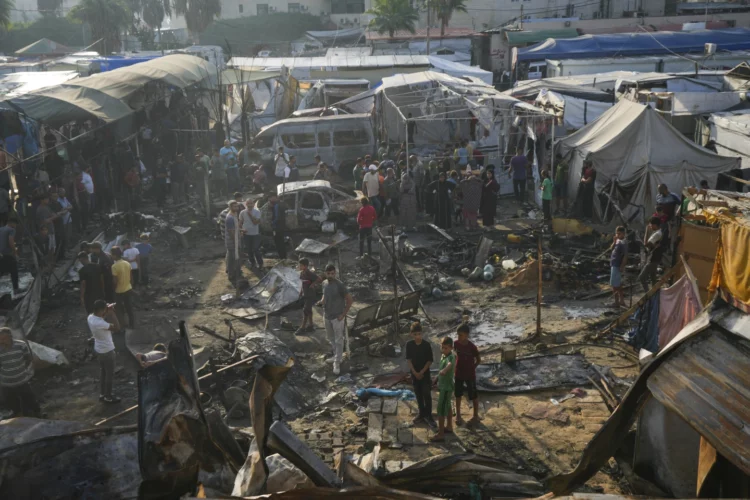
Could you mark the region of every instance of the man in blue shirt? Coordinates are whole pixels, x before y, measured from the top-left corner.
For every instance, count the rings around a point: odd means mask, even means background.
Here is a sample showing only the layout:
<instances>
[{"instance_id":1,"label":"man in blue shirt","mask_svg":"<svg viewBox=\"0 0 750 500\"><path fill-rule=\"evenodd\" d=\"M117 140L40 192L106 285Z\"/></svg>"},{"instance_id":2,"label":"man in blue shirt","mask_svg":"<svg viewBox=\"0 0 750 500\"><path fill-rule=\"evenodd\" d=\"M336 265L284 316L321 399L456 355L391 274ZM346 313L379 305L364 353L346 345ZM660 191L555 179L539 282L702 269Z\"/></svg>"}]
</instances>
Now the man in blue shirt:
<instances>
[{"instance_id":1,"label":"man in blue shirt","mask_svg":"<svg viewBox=\"0 0 750 500\"><path fill-rule=\"evenodd\" d=\"M237 190L241 187L240 183L238 157L238 152L236 148L232 146L229 140L224 140L224 146L220 151L220 155L223 161L227 177L227 184L230 190Z\"/></svg>"},{"instance_id":2,"label":"man in blue shirt","mask_svg":"<svg viewBox=\"0 0 750 500\"><path fill-rule=\"evenodd\" d=\"M671 220L674 216L676 212L676 208L681 204L681 198L676 194L669 191L668 187L664 184L660 184L658 187L658 193L656 199L656 207L660 206L663 208L663 212L667 217L667 221Z\"/></svg>"},{"instance_id":3,"label":"man in blue shirt","mask_svg":"<svg viewBox=\"0 0 750 500\"><path fill-rule=\"evenodd\" d=\"M512 176L515 196L519 203L525 203L526 199L526 185L528 161L526 156L522 154L522 151L519 147L516 151L516 155L510 161L510 165L507 172Z\"/></svg>"}]
</instances>

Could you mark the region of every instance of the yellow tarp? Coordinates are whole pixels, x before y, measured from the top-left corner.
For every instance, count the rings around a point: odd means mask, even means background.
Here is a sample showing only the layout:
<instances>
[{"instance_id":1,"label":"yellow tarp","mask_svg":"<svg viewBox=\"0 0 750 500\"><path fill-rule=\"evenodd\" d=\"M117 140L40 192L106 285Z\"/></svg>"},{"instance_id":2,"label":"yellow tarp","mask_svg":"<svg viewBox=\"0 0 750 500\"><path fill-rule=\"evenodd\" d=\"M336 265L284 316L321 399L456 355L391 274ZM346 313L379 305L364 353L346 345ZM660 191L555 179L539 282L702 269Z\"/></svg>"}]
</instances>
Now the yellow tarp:
<instances>
[{"instance_id":1,"label":"yellow tarp","mask_svg":"<svg viewBox=\"0 0 750 500\"><path fill-rule=\"evenodd\" d=\"M724 221L720 228L720 241L709 291L713 293L717 288L721 288L730 294L738 301L750 307L750 228L734 222Z\"/></svg>"}]
</instances>

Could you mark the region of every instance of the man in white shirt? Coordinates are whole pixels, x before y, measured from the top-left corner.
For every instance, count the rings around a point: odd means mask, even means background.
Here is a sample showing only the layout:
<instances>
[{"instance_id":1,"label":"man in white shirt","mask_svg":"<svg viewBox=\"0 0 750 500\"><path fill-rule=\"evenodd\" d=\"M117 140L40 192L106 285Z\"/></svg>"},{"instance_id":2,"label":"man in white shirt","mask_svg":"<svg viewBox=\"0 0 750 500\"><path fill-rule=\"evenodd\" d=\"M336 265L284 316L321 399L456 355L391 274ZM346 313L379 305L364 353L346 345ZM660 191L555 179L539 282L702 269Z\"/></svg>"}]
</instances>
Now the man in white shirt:
<instances>
[{"instance_id":1,"label":"man in white shirt","mask_svg":"<svg viewBox=\"0 0 750 500\"><path fill-rule=\"evenodd\" d=\"M108 304L103 300L97 300L94 304L94 312L88 316L88 323L94 342L94 349L100 365L100 401L111 404L120 402L120 398L113 396L112 389L116 361L115 348L112 338L112 331L119 331L119 325L114 314L114 304ZM111 324L104 316L112 320Z\"/></svg>"},{"instance_id":2,"label":"man in white shirt","mask_svg":"<svg viewBox=\"0 0 750 500\"><path fill-rule=\"evenodd\" d=\"M140 253L138 249L131 246L129 240L124 240L120 243L123 249L123 259L130 263L131 269L131 283L134 285L140 282L139 279L140 257Z\"/></svg>"},{"instance_id":3,"label":"man in white shirt","mask_svg":"<svg viewBox=\"0 0 750 500\"><path fill-rule=\"evenodd\" d=\"M229 140L224 140L224 146L220 151L220 155L224 163L225 170L227 175L227 185L232 187L230 189L240 189L241 185L239 174L238 156L238 152L236 148L232 146Z\"/></svg>"},{"instance_id":4,"label":"man in white shirt","mask_svg":"<svg viewBox=\"0 0 750 500\"><path fill-rule=\"evenodd\" d=\"M257 266L259 269L263 269L263 261L262 254L260 250L260 229L261 215L260 211L256 208L253 200L249 199L245 203L246 208L239 213L241 229L243 236L243 245L250 264L253 267Z\"/></svg>"},{"instance_id":5,"label":"man in white shirt","mask_svg":"<svg viewBox=\"0 0 750 500\"><path fill-rule=\"evenodd\" d=\"M368 172L364 175L363 182L363 192L369 199L372 205L379 214L380 209L380 201L379 197L380 189L380 181L377 168L374 164L369 166Z\"/></svg>"},{"instance_id":6,"label":"man in white shirt","mask_svg":"<svg viewBox=\"0 0 750 500\"><path fill-rule=\"evenodd\" d=\"M94 193L95 189L93 180L91 174L91 167L86 167L82 172L82 177L81 181L84 186L89 198L87 201L88 211L89 214L92 214L94 210Z\"/></svg>"},{"instance_id":7,"label":"man in white shirt","mask_svg":"<svg viewBox=\"0 0 750 500\"><path fill-rule=\"evenodd\" d=\"M290 169L288 168L289 162L289 156L284 153L284 149L283 146L278 148L278 152L275 156L274 160L275 164L275 176L277 181L277 185L283 183L288 176Z\"/></svg>"}]
</instances>

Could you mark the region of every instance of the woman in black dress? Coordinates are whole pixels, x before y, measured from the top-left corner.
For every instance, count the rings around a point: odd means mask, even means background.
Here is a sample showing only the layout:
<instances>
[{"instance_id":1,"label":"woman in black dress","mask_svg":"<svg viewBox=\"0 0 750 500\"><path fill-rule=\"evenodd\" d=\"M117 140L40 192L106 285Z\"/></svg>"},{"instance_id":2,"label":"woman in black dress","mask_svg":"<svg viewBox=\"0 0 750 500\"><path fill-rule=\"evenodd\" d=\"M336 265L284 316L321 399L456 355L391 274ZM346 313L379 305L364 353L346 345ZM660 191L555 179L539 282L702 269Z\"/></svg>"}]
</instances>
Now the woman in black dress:
<instances>
[{"instance_id":1,"label":"woman in black dress","mask_svg":"<svg viewBox=\"0 0 750 500\"><path fill-rule=\"evenodd\" d=\"M433 204L434 224L443 229L449 229L451 226L451 190L452 184L448 183L444 172L440 172L438 179L430 184L428 190L432 197Z\"/></svg>"}]
</instances>

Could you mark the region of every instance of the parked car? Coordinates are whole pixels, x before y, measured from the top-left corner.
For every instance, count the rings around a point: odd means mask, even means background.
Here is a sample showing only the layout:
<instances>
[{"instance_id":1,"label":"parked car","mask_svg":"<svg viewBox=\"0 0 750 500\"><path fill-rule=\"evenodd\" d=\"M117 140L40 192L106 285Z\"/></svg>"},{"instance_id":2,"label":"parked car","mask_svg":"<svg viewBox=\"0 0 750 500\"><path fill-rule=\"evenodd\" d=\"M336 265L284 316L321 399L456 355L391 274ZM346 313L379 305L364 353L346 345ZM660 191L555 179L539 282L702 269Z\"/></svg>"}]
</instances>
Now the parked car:
<instances>
[{"instance_id":1,"label":"parked car","mask_svg":"<svg viewBox=\"0 0 750 500\"><path fill-rule=\"evenodd\" d=\"M315 169L314 160L316 154L337 173L343 167L343 173L349 175L358 157L374 153L376 148L372 122L370 114L348 114L332 116L293 118L281 120L263 128L255 138L254 145L264 164L271 165L279 146L284 146L286 154L297 156L297 163L302 175L312 175Z\"/></svg>"},{"instance_id":2,"label":"parked car","mask_svg":"<svg viewBox=\"0 0 750 500\"><path fill-rule=\"evenodd\" d=\"M286 207L286 225L289 230L308 229L320 229L322 224L327 221L342 222L349 217L356 215L361 205L362 191L356 191L354 196L343 191L333 188L328 181L316 180L280 184L277 188L277 193ZM272 232L271 222L272 218L270 203L266 200L259 208L261 215L261 231Z\"/></svg>"}]
</instances>

